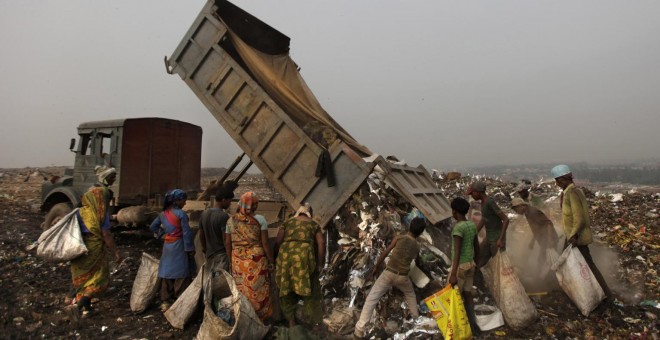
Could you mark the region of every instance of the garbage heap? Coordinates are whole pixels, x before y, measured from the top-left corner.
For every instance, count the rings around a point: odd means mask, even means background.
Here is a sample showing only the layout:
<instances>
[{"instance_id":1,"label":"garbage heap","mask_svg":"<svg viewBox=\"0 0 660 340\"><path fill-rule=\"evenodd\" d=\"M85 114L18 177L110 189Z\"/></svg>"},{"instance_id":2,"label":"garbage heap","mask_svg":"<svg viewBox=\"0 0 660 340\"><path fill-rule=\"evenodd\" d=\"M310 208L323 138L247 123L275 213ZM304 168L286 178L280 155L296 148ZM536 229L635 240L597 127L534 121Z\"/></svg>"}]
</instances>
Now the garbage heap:
<instances>
[{"instance_id":1,"label":"garbage heap","mask_svg":"<svg viewBox=\"0 0 660 340\"><path fill-rule=\"evenodd\" d=\"M328 249L327 266L321 277L322 288L327 299L326 305L331 313L323 320L330 332L347 335L351 333L373 280L366 282L365 278L372 269L378 258L395 236L407 232L410 221L416 217L423 217L422 213L389 185L381 172L376 169L341 208L328 228ZM419 256L411 268L410 276L419 302L443 288L447 281L450 265L451 228L455 222L450 218L428 227L418 239L420 246ZM428 337L428 334L437 334L438 329L434 320L424 317L413 321L410 316L410 307L406 305L403 294L396 289L392 289L391 293L384 296L376 309L371 331L382 332L376 336L400 338ZM466 197L465 193L471 182L478 180L486 181L491 194L501 206L510 206L511 194L516 191L517 183L504 183L496 179L479 176L462 177L457 172L450 176L444 174L437 177L436 185L443 190L444 195L450 200L456 197ZM479 292L476 299L494 304L486 292ZM536 185L533 191L540 193L551 186ZM478 206L473 204L473 212L478 215ZM419 309L424 311L426 307L422 302Z\"/></svg>"},{"instance_id":2,"label":"garbage heap","mask_svg":"<svg viewBox=\"0 0 660 340\"><path fill-rule=\"evenodd\" d=\"M366 282L365 278L382 252L396 235L406 232L410 221L422 214L414 206L387 184L381 173L375 171L343 206L327 227L328 263L320 278L326 299L327 312L323 321L331 333L345 335L351 333L372 282ZM660 263L660 240L658 236L659 194L634 190L619 192L590 185L595 191L582 187L591 206L592 227L597 243L620 251L616 273L611 274L611 280L621 280L617 309L607 313L605 319L614 326L601 330L601 334L614 334L643 331L644 314L631 318L630 313L639 313L638 306L659 306L660 292L657 288L659 280L654 263ZM450 266L450 231L455 221L449 219L428 227L419 238L420 254L410 275L419 302L441 289L447 281L448 270ZM428 338L438 328L432 320L424 317L411 321L410 311L401 292L393 288L391 293L384 296L375 311L371 332L378 337L400 339ZM510 208L511 199L517 195L519 183L502 181L496 177L452 175L450 180L443 174L437 177L436 183L447 198L464 197L469 184L477 180L486 182L488 193L508 215L512 222L526 226L524 218L513 213ZM538 322L519 336L531 334L577 336L580 329L589 329L589 320L576 315L575 320L558 319L552 315L564 315L571 302L559 290L555 293L549 291L546 300L533 299L537 306L545 309ZM554 222L562 240L559 204L560 189L552 181L532 183L530 192L543 198L546 206L543 210ZM475 304L495 305L487 292L476 291ZM480 218L478 202L473 202L469 218L476 221ZM624 296L624 287L637 293ZM646 317L650 320L656 315L647 311Z\"/></svg>"},{"instance_id":3,"label":"garbage heap","mask_svg":"<svg viewBox=\"0 0 660 340\"><path fill-rule=\"evenodd\" d=\"M321 275L321 284L325 297L327 310L333 312L323 320L331 333L347 335L351 333L369 289L376 277L368 282L364 280L374 266L378 258L395 236L407 232L410 221L416 217L423 217L422 213L389 185L377 168L341 208L327 229L328 241L328 265ZM428 228L418 239L421 247L418 262L411 267L410 277L415 287L418 298L429 295L440 288L440 283L446 281L450 260L445 251L439 249L438 245L447 245L449 238L449 221L446 220ZM391 294L384 296L376 310L376 328L385 332L390 336L409 338L415 334L437 334L438 330L434 320L428 318L410 319L410 306L406 305L403 295L394 288Z\"/></svg>"}]
</instances>

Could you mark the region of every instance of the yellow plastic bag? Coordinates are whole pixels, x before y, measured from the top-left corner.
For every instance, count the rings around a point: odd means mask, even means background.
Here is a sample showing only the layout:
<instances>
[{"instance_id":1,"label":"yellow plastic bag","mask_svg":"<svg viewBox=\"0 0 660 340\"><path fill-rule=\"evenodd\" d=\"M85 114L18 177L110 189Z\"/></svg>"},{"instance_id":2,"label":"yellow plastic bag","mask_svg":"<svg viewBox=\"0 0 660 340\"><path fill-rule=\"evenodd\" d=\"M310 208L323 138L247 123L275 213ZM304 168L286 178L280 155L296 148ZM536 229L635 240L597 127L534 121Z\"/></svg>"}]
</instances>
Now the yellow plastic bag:
<instances>
[{"instance_id":1,"label":"yellow plastic bag","mask_svg":"<svg viewBox=\"0 0 660 340\"><path fill-rule=\"evenodd\" d=\"M451 284L423 300L431 312L439 327L445 339L471 339L472 335L466 312L461 295L457 287L452 288Z\"/></svg>"}]
</instances>

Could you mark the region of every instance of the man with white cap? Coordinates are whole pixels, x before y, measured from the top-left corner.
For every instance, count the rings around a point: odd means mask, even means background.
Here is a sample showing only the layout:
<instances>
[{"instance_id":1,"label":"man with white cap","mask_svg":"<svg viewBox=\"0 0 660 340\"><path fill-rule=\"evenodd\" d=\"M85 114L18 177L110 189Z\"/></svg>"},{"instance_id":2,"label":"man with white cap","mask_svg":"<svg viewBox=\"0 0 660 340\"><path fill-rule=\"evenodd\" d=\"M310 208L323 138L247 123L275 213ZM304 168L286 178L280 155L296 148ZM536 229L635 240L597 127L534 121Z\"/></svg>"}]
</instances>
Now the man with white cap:
<instances>
[{"instance_id":1,"label":"man with white cap","mask_svg":"<svg viewBox=\"0 0 660 340\"><path fill-rule=\"evenodd\" d=\"M552 168L551 173L555 180L557 185L563 190L560 196L560 203L565 238L564 249L570 244L579 250L608 298L611 298L611 292L604 278L595 264L590 254L588 245L592 242L592 232L590 226L589 209L589 205L584 194L580 189L576 187L573 181L573 174L568 166L562 164Z\"/></svg>"}]
</instances>

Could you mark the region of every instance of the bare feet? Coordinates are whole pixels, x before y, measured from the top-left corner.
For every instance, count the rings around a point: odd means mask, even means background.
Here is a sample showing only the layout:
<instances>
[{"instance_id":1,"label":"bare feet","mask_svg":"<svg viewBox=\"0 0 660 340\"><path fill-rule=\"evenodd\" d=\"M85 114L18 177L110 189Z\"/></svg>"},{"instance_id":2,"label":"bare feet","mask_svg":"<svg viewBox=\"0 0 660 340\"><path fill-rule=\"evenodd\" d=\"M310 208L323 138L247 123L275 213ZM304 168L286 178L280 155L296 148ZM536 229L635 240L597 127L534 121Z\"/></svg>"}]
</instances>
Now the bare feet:
<instances>
[{"instance_id":1,"label":"bare feet","mask_svg":"<svg viewBox=\"0 0 660 340\"><path fill-rule=\"evenodd\" d=\"M64 312L67 318L73 326L77 326L80 320L80 310L79 310L77 305L70 305L64 308Z\"/></svg>"}]
</instances>

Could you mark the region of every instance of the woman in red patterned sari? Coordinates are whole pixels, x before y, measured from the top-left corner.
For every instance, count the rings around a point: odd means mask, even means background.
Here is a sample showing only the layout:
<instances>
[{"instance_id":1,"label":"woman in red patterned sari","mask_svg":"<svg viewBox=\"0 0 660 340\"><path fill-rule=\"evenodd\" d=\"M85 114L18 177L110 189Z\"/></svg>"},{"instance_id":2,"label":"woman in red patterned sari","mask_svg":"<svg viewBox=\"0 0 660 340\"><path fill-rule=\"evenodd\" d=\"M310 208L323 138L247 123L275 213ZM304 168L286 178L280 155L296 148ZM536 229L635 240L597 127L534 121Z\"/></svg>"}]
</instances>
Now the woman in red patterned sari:
<instances>
[{"instance_id":1,"label":"woman in red patterned sari","mask_svg":"<svg viewBox=\"0 0 660 340\"><path fill-rule=\"evenodd\" d=\"M258 204L258 198L254 192L247 192L241 197L237 211L227 222L225 241L227 252L230 257L231 271L239 291L249 300L262 321L267 320L272 314L270 295L270 286L269 275L274 269L274 262L272 252L268 244L268 224L263 216L254 214Z\"/></svg>"}]
</instances>

